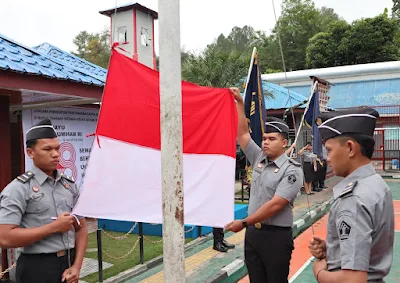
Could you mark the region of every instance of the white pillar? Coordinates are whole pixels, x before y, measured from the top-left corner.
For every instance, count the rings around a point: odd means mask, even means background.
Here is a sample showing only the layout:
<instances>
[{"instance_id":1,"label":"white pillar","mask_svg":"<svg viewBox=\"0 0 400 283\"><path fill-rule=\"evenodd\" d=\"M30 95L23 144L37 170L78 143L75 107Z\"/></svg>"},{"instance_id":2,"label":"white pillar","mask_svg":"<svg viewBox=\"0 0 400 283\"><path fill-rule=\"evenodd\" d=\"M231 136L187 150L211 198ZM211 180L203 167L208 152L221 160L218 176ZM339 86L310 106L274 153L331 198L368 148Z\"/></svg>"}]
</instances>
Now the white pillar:
<instances>
[{"instance_id":1,"label":"white pillar","mask_svg":"<svg viewBox=\"0 0 400 283\"><path fill-rule=\"evenodd\" d=\"M159 31L160 53L160 85L161 107L161 147L162 169L163 233L164 282L177 283L185 282L184 249L184 208L182 168L182 101L181 78L180 30L180 17L179 0L159 0Z\"/></svg>"}]
</instances>

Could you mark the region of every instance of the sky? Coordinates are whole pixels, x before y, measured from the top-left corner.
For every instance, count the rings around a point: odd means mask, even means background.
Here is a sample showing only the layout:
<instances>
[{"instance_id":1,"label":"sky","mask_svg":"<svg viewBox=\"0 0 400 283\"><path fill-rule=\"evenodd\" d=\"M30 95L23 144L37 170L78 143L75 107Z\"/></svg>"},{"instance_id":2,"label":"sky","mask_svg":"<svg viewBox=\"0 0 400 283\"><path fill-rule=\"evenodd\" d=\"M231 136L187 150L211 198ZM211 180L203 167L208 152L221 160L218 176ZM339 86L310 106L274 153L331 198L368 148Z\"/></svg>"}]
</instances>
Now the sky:
<instances>
[{"instance_id":1,"label":"sky","mask_svg":"<svg viewBox=\"0 0 400 283\"><path fill-rule=\"evenodd\" d=\"M112 8L124 4L137 2L158 12L158 0L139 0L135 1L117 0L70 0L66 1L54 0L0 0L0 34L12 39L26 46L35 46L47 42L69 52L76 50L72 40L80 31L85 30L89 32L98 32L110 25L109 17L99 14L99 11ZM271 1L274 1L278 18L281 11L280 7L282 0L181 0L180 4L181 36L181 45L184 49L199 52L215 39L221 33L228 35L233 27L248 25L258 30L263 30L269 33L275 25L275 20ZM386 7L391 11L392 0L313 0L317 7L327 6L334 9L338 15L350 22L360 18L372 17L383 12ZM156 53L158 53L158 22L156 22L155 31Z\"/></svg>"}]
</instances>

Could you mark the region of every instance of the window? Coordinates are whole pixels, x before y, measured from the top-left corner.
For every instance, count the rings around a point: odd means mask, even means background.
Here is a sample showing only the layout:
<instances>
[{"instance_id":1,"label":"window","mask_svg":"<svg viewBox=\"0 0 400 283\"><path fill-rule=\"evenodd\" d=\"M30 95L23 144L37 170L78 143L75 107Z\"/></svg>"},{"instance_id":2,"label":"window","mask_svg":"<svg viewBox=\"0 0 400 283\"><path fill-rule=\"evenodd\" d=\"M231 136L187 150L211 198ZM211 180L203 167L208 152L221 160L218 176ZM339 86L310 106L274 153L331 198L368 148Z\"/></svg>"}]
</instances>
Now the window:
<instances>
[{"instance_id":1,"label":"window","mask_svg":"<svg viewBox=\"0 0 400 283\"><path fill-rule=\"evenodd\" d=\"M151 39L147 29L146 29L142 27L141 30L141 44L144 46L148 46Z\"/></svg>"},{"instance_id":2,"label":"window","mask_svg":"<svg viewBox=\"0 0 400 283\"><path fill-rule=\"evenodd\" d=\"M125 27L119 27L117 30L117 41L122 44L123 43L127 42L127 28Z\"/></svg>"}]
</instances>

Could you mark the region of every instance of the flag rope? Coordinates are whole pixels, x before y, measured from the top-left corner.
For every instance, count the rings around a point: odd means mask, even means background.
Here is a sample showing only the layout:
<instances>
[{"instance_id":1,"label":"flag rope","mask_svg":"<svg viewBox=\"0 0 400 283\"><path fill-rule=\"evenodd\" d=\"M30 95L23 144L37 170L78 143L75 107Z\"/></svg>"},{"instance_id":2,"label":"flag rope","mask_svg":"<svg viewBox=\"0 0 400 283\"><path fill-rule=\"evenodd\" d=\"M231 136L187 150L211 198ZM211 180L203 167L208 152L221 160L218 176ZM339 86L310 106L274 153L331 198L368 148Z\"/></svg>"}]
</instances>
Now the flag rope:
<instances>
[{"instance_id":1,"label":"flag rope","mask_svg":"<svg viewBox=\"0 0 400 283\"><path fill-rule=\"evenodd\" d=\"M271 0L272 2L273 9L277 30L278 39L280 50L282 60L283 70L285 75L286 81L288 80L286 67L281 39L280 34L280 26L277 18L274 0ZM300 126L298 131L297 132L295 117L292 105L292 102L289 88L287 88L288 90L289 101L292 117L294 130L296 135L294 142L295 144L297 141L297 139L299 135L301 127L301 124ZM307 193L306 195L307 201L309 214L311 215L311 210L310 206L309 197ZM313 224L311 224L312 232L313 235L315 235L314 230ZM290 158L292 157L293 149L292 147ZM308 104L311 99L311 97L308 102ZM303 113L303 117L304 119L304 115Z\"/></svg>"},{"instance_id":2,"label":"flag rope","mask_svg":"<svg viewBox=\"0 0 400 283\"><path fill-rule=\"evenodd\" d=\"M288 79L287 75L287 71L284 56L283 49L281 41L280 32L280 28L276 13L274 0L272 0L273 9L274 13L275 20L277 28L278 42L279 42L280 50L282 61L283 69L285 76L286 80ZM295 133L297 132L296 129L295 117L292 105L292 102L289 88L287 88L288 92L288 98L290 106L292 116L294 131L295 129Z\"/></svg>"}]
</instances>

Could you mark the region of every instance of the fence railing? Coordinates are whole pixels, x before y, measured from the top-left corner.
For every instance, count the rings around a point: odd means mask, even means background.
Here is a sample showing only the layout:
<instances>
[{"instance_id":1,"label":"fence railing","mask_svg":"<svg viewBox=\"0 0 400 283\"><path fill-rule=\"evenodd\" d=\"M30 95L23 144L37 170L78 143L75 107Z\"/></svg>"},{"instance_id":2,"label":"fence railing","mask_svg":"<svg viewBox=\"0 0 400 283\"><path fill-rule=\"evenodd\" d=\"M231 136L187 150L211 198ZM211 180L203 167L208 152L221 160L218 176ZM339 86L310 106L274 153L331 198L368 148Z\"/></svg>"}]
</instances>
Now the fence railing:
<instances>
[{"instance_id":1,"label":"fence railing","mask_svg":"<svg viewBox=\"0 0 400 283\"><path fill-rule=\"evenodd\" d=\"M97 248L98 270L98 282L103 282L103 254L110 258L114 260L120 260L126 258L132 254L136 249L139 245L140 264L144 264L145 242L146 241L152 244L157 244L163 241L162 237L160 240L154 241L150 240L143 232L143 222L135 222L130 230L121 236L114 236L108 231L104 229L106 227L99 227L96 232ZM103 250L103 243L102 239L103 235L113 240L120 241L124 240L134 233L136 226L138 226L138 237L131 249L127 251L124 255L117 257L111 255ZM202 235L202 226L193 226L187 230L184 230L185 234L192 232L194 228L198 228L198 237L200 238ZM162 224L151 224L149 225L157 226Z\"/></svg>"},{"instance_id":2,"label":"fence railing","mask_svg":"<svg viewBox=\"0 0 400 283\"><path fill-rule=\"evenodd\" d=\"M375 169L388 171L389 170L400 170L400 127L395 128L377 128L374 133L375 148L372 160Z\"/></svg>"}]
</instances>

